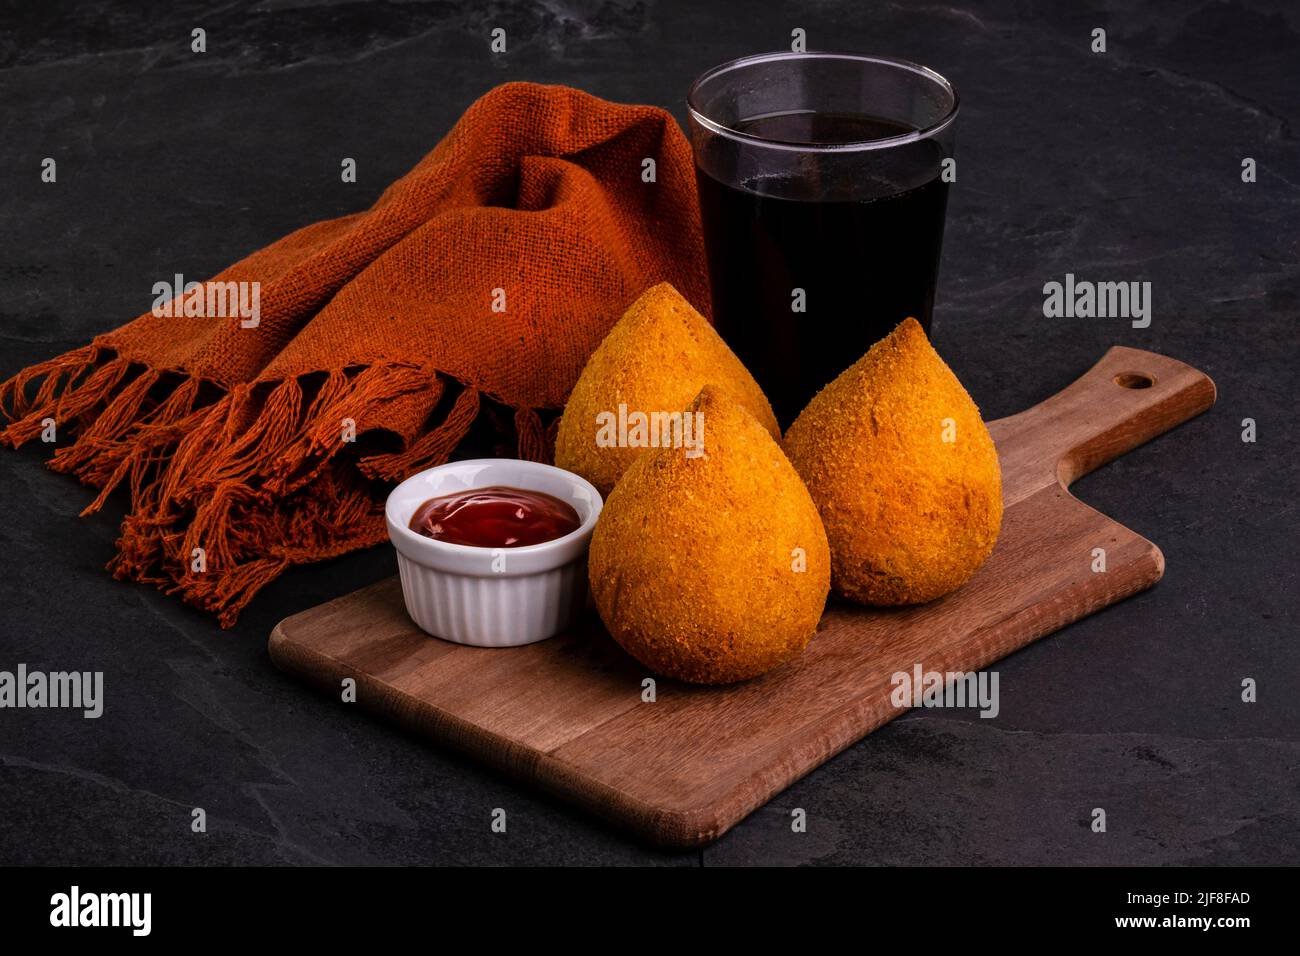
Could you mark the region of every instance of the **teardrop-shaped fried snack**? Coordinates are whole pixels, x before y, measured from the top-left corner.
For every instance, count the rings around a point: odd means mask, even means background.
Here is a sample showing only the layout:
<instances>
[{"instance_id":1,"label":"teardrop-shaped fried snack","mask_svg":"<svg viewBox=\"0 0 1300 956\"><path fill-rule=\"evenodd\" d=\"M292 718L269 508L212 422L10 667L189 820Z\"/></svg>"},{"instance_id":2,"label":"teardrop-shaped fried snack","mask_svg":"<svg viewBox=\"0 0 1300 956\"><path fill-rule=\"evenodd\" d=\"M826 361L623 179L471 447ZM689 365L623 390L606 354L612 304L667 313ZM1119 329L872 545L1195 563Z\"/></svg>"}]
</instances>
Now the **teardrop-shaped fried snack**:
<instances>
[{"instance_id":1,"label":"teardrop-shaped fried snack","mask_svg":"<svg viewBox=\"0 0 1300 956\"><path fill-rule=\"evenodd\" d=\"M688 408L696 423L703 422L702 453L688 447L656 449L637 460L607 498L590 545L589 578L597 609L610 634L632 656L656 673L694 683L721 684L755 677L792 658L804 648L816 630L830 587L830 552L815 505L789 462L763 425L719 388L707 385Z\"/></svg>"},{"instance_id":2,"label":"teardrop-shaped fried snack","mask_svg":"<svg viewBox=\"0 0 1300 956\"><path fill-rule=\"evenodd\" d=\"M781 435L770 405L756 382L707 321L667 282L649 288L635 301L592 354L571 393L558 428L555 463L589 480L605 496L626 470L648 447L659 447L640 440L657 425L653 417L679 414L705 385L711 385L747 408L778 442Z\"/></svg>"},{"instance_id":3,"label":"teardrop-shaped fried snack","mask_svg":"<svg viewBox=\"0 0 1300 956\"><path fill-rule=\"evenodd\" d=\"M832 549L834 590L851 600L876 606L928 602L959 587L985 562L997 541L1002 514L1001 477L996 448L974 402L928 341L920 325L910 317L814 397L785 435L784 449L817 503Z\"/></svg>"}]
</instances>

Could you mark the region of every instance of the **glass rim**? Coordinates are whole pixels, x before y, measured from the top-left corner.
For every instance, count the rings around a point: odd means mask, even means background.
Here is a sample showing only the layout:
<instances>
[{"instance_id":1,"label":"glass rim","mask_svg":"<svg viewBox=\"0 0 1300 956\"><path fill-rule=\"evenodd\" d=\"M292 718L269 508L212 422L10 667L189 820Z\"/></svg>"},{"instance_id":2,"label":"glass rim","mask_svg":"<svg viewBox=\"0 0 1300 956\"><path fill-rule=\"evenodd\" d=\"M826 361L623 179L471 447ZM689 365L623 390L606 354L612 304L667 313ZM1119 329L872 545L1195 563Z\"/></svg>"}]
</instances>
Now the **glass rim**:
<instances>
[{"instance_id":1,"label":"glass rim","mask_svg":"<svg viewBox=\"0 0 1300 956\"><path fill-rule=\"evenodd\" d=\"M893 148L935 137L953 123L959 111L960 102L955 87L942 75L926 66L899 58L861 54L810 51L804 52L778 51L746 56L722 63L704 72L692 84L687 95L687 106L691 118L715 134L761 147L801 152L854 152ZM936 84L951 97L951 106L939 120L925 128L904 134L877 139L839 143L795 143L765 138L737 130L706 116L697 105L698 95L703 84L726 73L758 64L784 60L814 60L841 60L882 65L911 72Z\"/></svg>"}]
</instances>

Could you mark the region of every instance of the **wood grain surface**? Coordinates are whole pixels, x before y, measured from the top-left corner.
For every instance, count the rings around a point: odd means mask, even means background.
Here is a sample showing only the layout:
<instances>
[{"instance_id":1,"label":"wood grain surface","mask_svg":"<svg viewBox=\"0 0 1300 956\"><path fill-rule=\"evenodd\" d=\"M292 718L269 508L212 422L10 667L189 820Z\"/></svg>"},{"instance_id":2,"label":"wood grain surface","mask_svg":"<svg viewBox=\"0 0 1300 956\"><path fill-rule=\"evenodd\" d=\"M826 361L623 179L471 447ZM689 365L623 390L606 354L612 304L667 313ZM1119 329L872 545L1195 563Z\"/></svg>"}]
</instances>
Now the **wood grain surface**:
<instances>
[{"instance_id":1,"label":"wood grain surface","mask_svg":"<svg viewBox=\"0 0 1300 956\"><path fill-rule=\"evenodd\" d=\"M396 577L286 619L272 631L269 647L274 664L338 697L343 677L356 678L358 704L662 844L684 848L709 843L806 773L901 712L890 700L892 674L915 668L943 672L979 670L1046 634L1155 584L1164 571L1158 547L1074 498L1066 489L1071 481L1211 407L1216 396L1212 380L1186 364L1152 353L1117 346L1072 386L1026 411L990 424L1002 463L1006 511L1000 538L992 557L962 589L928 605L896 610L867 609L832 599L811 644L797 659L758 679L730 687L702 689L659 678L655 703L642 703L644 669L613 643L592 613L571 633L516 649L479 649L442 642L419 632L406 615ZM1094 573L1092 551L1106 548L1106 572Z\"/></svg>"}]
</instances>

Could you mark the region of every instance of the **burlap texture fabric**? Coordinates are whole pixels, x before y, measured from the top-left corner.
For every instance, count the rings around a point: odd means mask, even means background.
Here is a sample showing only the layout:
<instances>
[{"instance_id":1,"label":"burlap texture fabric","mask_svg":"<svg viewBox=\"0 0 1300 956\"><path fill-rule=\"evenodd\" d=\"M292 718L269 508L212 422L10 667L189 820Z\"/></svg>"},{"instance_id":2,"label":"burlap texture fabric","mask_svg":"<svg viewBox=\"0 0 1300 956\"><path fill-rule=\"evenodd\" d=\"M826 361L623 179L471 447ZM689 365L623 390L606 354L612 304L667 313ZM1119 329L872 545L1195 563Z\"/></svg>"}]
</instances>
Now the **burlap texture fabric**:
<instances>
[{"instance_id":1,"label":"burlap texture fabric","mask_svg":"<svg viewBox=\"0 0 1300 956\"><path fill-rule=\"evenodd\" d=\"M539 414L562 407L587 358L623 311L647 286L668 280L707 316L708 294L690 148L674 119L660 108L613 104L572 89L511 82L481 97L430 154L363 212L309 225L234 264L209 282L260 283L260 322L251 329L237 316L159 316L149 312L80 348L19 372L0 387L0 409L8 421L0 440L12 447L33 440L54 420L58 438L50 466L101 490L85 512L100 510L112 490L124 488L129 501L111 571L120 578L153 583L231 623L257 591L291 565L320 560L384 540L383 500L394 481L450 458L489 399L513 410L513 438L520 456L546 461L552 441Z\"/></svg>"}]
</instances>

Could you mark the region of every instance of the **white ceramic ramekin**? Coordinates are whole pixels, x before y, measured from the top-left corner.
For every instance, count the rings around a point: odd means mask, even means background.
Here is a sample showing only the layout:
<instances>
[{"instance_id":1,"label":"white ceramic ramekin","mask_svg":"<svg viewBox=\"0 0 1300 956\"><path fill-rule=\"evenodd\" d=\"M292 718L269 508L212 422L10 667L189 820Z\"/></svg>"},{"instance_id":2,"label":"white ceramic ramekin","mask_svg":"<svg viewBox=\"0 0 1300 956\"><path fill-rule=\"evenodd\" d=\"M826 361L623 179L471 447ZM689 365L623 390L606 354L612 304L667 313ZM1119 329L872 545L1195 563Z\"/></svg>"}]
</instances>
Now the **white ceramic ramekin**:
<instances>
[{"instance_id":1,"label":"white ceramic ramekin","mask_svg":"<svg viewBox=\"0 0 1300 956\"><path fill-rule=\"evenodd\" d=\"M450 463L419 472L398 485L388 497L385 509L389 536L396 550L404 600L409 616L422 630L436 637L463 644L487 647L517 646L543 640L563 630L584 607L587 591L587 553L592 532L604 503L598 491L585 479L557 467L513 459L477 459ZM575 531L550 541L525 547L495 549L446 543L416 533L408 527L417 508L430 498L488 486L504 486L547 493L572 505L582 523Z\"/></svg>"}]
</instances>

